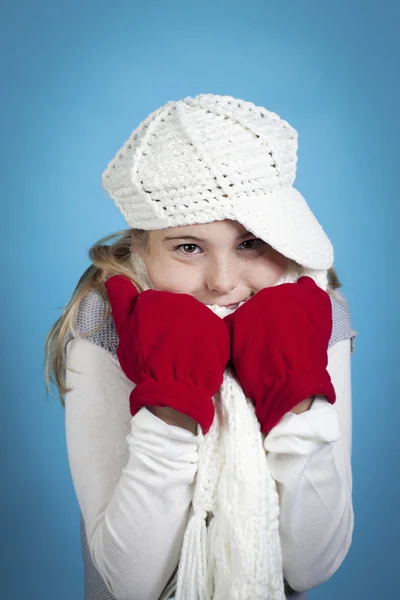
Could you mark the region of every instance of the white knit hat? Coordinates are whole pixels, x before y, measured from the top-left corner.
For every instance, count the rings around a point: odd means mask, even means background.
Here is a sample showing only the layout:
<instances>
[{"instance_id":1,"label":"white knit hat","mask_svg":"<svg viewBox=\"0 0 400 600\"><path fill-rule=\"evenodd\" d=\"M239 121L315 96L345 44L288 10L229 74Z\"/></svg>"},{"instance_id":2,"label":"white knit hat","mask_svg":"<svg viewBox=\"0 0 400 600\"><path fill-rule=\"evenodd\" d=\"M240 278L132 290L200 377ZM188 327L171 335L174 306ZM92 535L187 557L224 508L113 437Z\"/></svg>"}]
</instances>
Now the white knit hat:
<instances>
[{"instance_id":1,"label":"white knit hat","mask_svg":"<svg viewBox=\"0 0 400 600\"><path fill-rule=\"evenodd\" d=\"M268 243L279 252L306 268L324 271L333 265L334 256L332 244L299 191L293 187L296 174L297 154L297 131L276 114L254 104L228 96L202 94L195 97L169 102L149 115L133 132L103 173L103 185L113 199L132 228L151 230L230 219L240 222L247 230Z\"/></svg>"}]
</instances>

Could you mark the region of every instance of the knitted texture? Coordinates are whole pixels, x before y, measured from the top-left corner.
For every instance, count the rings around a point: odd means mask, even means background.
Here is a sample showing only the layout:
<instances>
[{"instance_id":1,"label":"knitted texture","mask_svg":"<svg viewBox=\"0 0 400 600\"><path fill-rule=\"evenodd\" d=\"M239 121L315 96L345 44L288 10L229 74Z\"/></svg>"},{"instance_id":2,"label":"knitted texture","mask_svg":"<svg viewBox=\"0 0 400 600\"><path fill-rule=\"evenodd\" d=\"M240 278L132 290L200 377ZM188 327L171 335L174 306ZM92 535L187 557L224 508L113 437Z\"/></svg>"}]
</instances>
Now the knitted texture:
<instances>
[{"instance_id":1,"label":"knitted texture","mask_svg":"<svg viewBox=\"0 0 400 600\"><path fill-rule=\"evenodd\" d=\"M214 398L216 413L215 420L201 447L191 514L186 532L178 571L171 579L160 599L175 598L233 598L266 600L270 598L303 598L303 595L292 595L282 577L279 538L278 534L279 506L275 483L268 471L262 439L252 405L245 397L233 375L227 369L220 391ZM78 312L76 325L78 333L99 346L106 347L116 357L117 338L112 319L108 317L104 320L105 301L99 294L91 292L85 299ZM351 327L349 311L344 297L336 292L336 298L331 296L333 319L333 327L329 346L342 339L354 339L357 334ZM86 556L85 573L87 587L99 589L101 577ZM278 283L296 280L300 273L290 269ZM230 312L227 308L210 306L221 318ZM84 600L102 600L97 591L87 596ZM90 331L97 328L103 320L102 328L90 335Z\"/></svg>"},{"instance_id":2,"label":"knitted texture","mask_svg":"<svg viewBox=\"0 0 400 600\"><path fill-rule=\"evenodd\" d=\"M108 589L104 581L99 572L94 565L90 554L90 550L88 545L84 521L82 514L80 516L80 525L81 545L84 569L84 600L116 600L115 598Z\"/></svg>"},{"instance_id":3,"label":"knitted texture","mask_svg":"<svg viewBox=\"0 0 400 600\"><path fill-rule=\"evenodd\" d=\"M326 270L332 266L334 257L332 244L299 191L293 187L296 174L298 136L295 129L276 114L252 103L227 96L204 94L191 98L169 102L149 115L133 132L103 173L103 186L114 200L131 227L151 230L230 219L238 221L255 235L267 242L278 251L305 267L316 270Z\"/></svg>"},{"instance_id":4,"label":"knitted texture","mask_svg":"<svg viewBox=\"0 0 400 600\"><path fill-rule=\"evenodd\" d=\"M323 395L332 405L336 399L335 390L327 370L328 358L327 351L332 328L332 307L328 294L323 290L309 277L300 277L295 285L288 283L262 289L252 298L236 311L223 319L228 328L231 342L231 359L238 379L246 396L253 401L262 432L268 432L290 411L304 399L314 395Z\"/></svg>"},{"instance_id":5,"label":"knitted texture","mask_svg":"<svg viewBox=\"0 0 400 600\"><path fill-rule=\"evenodd\" d=\"M81 543L84 571L84 600L116 600L115 596L112 595L106 586L103 579L93 563L88 545L84 521L82 513L80 515L80 529ZM161 595L159 600L169 600L176 597L177 574L178 565L172 574ZM285 595L287 600L307 600L308 596L307 592L298 592L293 590L285 580Z\"/></svg>"},{"instance_id":6,"label":"knitted texture","mask_svg":"<svg viewBox=\"0 0 400 600\"><path fill-rule=\"evenodd\" d=\"M212 398L222 384L223 374L230 357L230 338L225 322L192 296L188 294L178 294L150 289L140 293L128 278L118 275L108 279L105 284L119 338L117 354L120 365L126 376L136 384L130 395L130 410L132 417L144 406L168 406L189 416L200 424L204 435L209 430L214 418L214 406Z\"/></svg>"},{"instance_id":7,"label":"knitted texture","mask_svg":"<svg viewBox=\"0 0 400 600\"><path fill-rule=\"evenodd\" d=\"M177 583L177 598L193 599L204 598L242 600L260 600L284 598L284 588L279 533L279 499L275 483L268 470L266 456L253 406L245 397L238 383L230 372L226 371L219 395L213 399L219 407L211 430L200 449L196 485L192 502L193 513L186 531L182 550ZM205 521L206 514L211 514L211 520L207 531Z\"/></svg>"}]
</instances>

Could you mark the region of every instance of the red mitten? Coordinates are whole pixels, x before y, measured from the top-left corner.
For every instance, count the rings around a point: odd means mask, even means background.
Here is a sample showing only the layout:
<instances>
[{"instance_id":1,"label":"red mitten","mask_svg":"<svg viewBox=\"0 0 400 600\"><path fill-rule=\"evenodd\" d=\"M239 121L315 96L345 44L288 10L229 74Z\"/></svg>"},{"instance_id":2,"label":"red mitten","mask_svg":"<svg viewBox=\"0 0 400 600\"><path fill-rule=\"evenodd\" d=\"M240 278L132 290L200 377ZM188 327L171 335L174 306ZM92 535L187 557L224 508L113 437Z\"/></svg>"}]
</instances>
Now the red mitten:
<instances>
[{"instance_id":1,"label":"red mitten","mask_svg":"<svg viewBox=\"0 0 400 600\"><path fill-rule=\"evenodd\" d=\"M336 395L327 368L328 359L327 352L332 329L332 307L329 295L316 284L312 278L303 276L295 283L287 283L262 289L253 297L231 314L224 318L229 330L231 339L231 353L234 370L246 396L254 402L257 417L261 425L261 431L266 433L272 429L286 413L302 401L313 395L324 395L331 404L335 403Z\"/></svg>"},{"instance_id":2,"label":"red mitten","mask_svg":"<svg viewBox=\"0 0 400 600\"><path fill-rule=\"evenodd\" d=\"M133 416L142 406L166 406L190 416L200 424L204 435L210 429L214 416L214 408L212 397L222 384L223 376L230 354L230 343L228 331L224 321L192 296L148 289L140 294L128 278L118 275L110 278L105 283L119 340L117 355L122 369L128 378L136 384L130 395L130 411Z\"/></svg>"}]
</instances>

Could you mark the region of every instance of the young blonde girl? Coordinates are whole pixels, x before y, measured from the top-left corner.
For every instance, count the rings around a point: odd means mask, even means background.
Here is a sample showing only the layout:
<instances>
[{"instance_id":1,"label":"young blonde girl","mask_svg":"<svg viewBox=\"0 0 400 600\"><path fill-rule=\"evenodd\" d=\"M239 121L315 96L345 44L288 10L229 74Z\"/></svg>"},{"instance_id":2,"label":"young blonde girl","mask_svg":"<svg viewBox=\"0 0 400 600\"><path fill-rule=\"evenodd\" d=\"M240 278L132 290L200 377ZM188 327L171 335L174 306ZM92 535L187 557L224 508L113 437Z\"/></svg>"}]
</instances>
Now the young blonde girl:
<instances>
[{"instance_id":1,"label":"young blonde girl","mask_svg":"<svg viewBox=\"0 0 400 600\"><path fill-rule=\"evenodd\" d=\"M64 312L46 340L47 381L54 379L66 410L66 435L71 472L81 511L82 546L85 570L85 600L113 599L260 599L307 598L307 591L327 580L341 565L350 546L354 522L351 493L351 354L356 336L333 264L333 246L294 185L297 156L297 131L275 114L244 100L209 94L168 103L141 122L105 171L102 182L123 213L131 228L98 241L89 252L92 264L82 276Z\"/></svg>"}]
</instances>

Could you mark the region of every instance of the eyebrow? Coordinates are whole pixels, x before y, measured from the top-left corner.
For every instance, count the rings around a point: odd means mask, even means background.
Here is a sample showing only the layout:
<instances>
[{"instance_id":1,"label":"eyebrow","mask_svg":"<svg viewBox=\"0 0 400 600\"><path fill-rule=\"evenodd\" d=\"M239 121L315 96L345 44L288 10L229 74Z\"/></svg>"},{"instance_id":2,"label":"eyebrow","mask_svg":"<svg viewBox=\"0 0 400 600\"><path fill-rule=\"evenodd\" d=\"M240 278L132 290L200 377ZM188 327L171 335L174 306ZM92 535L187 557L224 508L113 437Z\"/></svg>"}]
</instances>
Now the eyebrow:
<instances>
[{"instance_id":1,"label":"eyebrow","mask_svg":"<svg viewBox=\"0 0 400 600\"><path fill-rule=\"evenodd\" d=\"M165 242L173 240L192 240L202 242L207 242L208 240L191 235L177 235L173 236L167 236L161 241ZM243 234L241 234L235 239L240 240L246 238L246 237L254 235L250 232L246 232Z\"/></svg>"}]
</instances>

